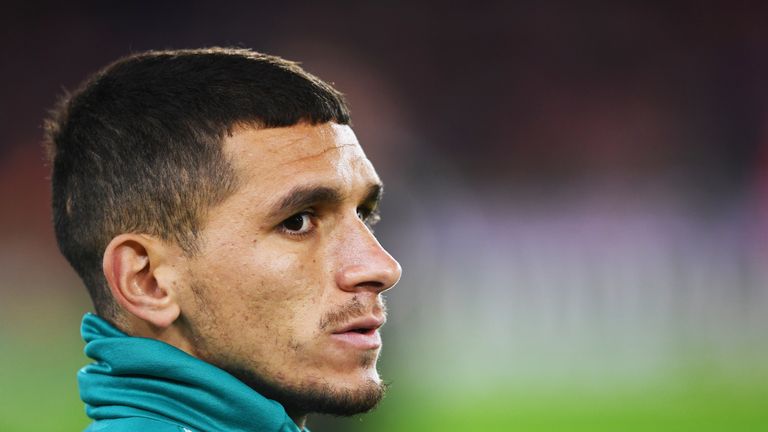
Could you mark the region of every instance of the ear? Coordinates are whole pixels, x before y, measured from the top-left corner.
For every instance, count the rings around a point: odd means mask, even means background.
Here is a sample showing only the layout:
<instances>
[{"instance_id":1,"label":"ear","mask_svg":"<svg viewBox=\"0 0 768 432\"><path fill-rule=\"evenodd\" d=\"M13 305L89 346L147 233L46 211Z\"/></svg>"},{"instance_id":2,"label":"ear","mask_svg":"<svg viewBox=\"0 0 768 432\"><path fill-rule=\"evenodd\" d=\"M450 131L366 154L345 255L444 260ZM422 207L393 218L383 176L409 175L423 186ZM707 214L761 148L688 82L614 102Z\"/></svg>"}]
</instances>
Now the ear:
<instances>
[{"instance_id":1,"label":"ear","mask_svg":"<svg viewBox=\"0 0 768 432\"><path fill-rule=\"evenodd\" d=\"M174 247L162 241L146 235L128 233L119 235L110 242L105 251L103 258L103 270L110 290L117 303L126 311L156 328L167 328L180 316L180 309L174 289L177 285L177 273L172 261Z\"/></svg>"}]
</instances>

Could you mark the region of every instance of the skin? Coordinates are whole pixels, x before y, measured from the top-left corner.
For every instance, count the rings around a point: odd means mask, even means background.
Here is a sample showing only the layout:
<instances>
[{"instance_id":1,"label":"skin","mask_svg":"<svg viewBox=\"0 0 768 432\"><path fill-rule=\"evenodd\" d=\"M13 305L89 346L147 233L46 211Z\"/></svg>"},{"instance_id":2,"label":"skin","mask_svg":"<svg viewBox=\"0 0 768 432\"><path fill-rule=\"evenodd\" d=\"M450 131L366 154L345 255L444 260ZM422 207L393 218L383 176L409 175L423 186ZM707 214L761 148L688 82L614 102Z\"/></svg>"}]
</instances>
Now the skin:
<instances>
[{"instance_id":1,"label":"skin","mask_svg":"<svg viewBox=\"0 0 768 432\"><path fill-rule=\"evenodd\" d=\"M401 276L401 267L380 245L364 221L377 204L376 189L381 182L348 126L328 123L272 129L241 128L224 140L224 153L232 161L240 186L227 200L207 212L205 226L200 235L200 252L189 258L178 247L141 234L123 234L113 239L104 255L104 269L111 291L125 312L122 324L131 334L161 339L234 374L253 387L282 402L292 419L303 428L308 408L279 398L284 390L290 393L316 393L363 399L381 390L381 381L375 365L381 347L355 345L333 335L349 323L365 319L381 321L385 315L381 293L395 285ZM318 191L313 200L286 205L286 197L299 190ZM307 198L308 193L294 194L294 198Z\"/></svg>"}]
</instances>

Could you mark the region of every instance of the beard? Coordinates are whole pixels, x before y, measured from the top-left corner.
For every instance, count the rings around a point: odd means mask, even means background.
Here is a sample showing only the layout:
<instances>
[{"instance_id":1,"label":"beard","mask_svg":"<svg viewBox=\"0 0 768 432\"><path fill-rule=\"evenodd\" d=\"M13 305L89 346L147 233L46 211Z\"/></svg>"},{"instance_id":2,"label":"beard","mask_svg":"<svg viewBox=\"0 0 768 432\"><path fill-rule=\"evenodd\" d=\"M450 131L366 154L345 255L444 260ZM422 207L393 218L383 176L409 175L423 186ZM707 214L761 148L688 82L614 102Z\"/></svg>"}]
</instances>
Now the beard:
<instances>
[{"instance_id":1,"label":"beard","mask_svg":"<svg viewBox=\"0 0 768 432\"><path fill-rule=\"evenodd\" d=\"M375 408L385 395L387 386L384 382L378 381L372 379L355 389L339 389L326 382L314 382L295 387L275 384L249 370L226 370L231 374L256 391L267 398L281 402L287 413L316 413L340 416L350 416L367 412Z\"/></svg>"},{"instance_id":2,"label":"beard","mask_svg":"<svg viewBox=\"0 0 768 432\"><path fill-rule=\"evenodd\" d=\"M253 367L249 367L222 354L222 350L208 346L208 338L202 336L208 332L191 323L186 322L197 350L196 355L203 360L227 372L266 398L279 402L290 416L316 413L340 416L350 416L371 411L383 398L386 392L387 384L378 379L371 378L354 388L346 388L317 377L307 377L302 382L290 383L260 372ZM362 304L356 296L351 301L336 310L326 313L322 318L318 326L322 331L331 326L337 325L362 314L369 309ZM208 329L218 321L218 316L206 306L203 290L198 286L193 286L192 290L206 318ZM379 352L368 352L361 355L359 359L359 366L365 368L375 368ZM386 315L386 306L381 298L374 307ZM297 355L302 348L300 344L291 342L289 346Z\"/></svg>"}]
</instances>

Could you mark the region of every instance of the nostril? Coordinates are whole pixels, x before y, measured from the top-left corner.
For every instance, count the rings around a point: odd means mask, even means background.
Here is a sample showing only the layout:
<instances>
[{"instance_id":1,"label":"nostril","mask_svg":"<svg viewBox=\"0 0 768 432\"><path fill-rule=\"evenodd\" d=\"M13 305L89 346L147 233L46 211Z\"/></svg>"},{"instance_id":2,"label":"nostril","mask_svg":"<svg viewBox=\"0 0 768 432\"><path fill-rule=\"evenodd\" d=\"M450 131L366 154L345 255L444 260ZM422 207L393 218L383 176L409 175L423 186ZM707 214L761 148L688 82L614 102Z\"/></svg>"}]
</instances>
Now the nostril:
<instances>
[{"instance_id":1,"label":"nostril","mask_svg":"<svg viewBox=\"0 0 768 432\"><path fill-rule=\"evenodd\" d=\"M382 282L374 281L366 281L368 282L363 282L356 285L361 288L366 287L373 288L379 290L383 288L384 288L384 284Z\"/></svg>"}]
</instances>

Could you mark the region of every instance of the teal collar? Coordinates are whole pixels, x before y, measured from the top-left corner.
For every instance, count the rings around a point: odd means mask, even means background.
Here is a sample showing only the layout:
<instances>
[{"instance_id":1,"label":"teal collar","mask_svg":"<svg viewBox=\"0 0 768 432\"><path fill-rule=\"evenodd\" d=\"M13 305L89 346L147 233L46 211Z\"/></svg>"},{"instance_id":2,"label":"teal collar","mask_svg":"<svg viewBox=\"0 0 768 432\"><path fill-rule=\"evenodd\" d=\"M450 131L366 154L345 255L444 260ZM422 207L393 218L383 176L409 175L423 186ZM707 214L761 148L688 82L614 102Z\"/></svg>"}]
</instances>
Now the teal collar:
<instances>
[{"instance_id":1,"label":"teal collar","mask_svg":"<svg viewBox=\"0 0 768 432\"><path fill-rule=\"evenodd\" d=\"M266 398L226 372L161 341L128 336L98 316L89 313L84 316L81 329L82 336L86 343L85 354L96 361L82 368L78 374L81 399L85 402L87 415L95 420L141 417L169 422L197 431L254 431L299 432L300 430L278 402Z\"/></svg>"}]
</instances>

